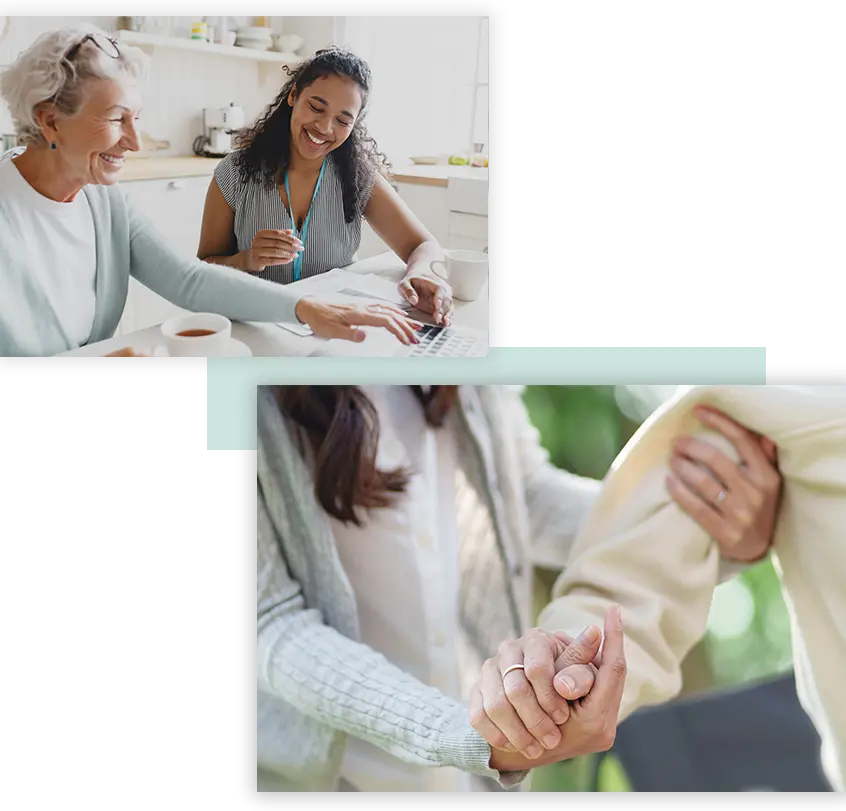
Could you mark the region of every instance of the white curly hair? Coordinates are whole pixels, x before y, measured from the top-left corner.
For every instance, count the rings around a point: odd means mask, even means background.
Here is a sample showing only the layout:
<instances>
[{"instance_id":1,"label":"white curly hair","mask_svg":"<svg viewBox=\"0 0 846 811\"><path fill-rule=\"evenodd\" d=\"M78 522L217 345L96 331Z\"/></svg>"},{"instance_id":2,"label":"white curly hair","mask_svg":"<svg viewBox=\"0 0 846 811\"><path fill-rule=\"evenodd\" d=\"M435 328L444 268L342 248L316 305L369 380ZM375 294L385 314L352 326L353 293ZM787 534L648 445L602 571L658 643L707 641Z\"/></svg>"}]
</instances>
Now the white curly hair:
<instances>
[{"instance_id":1,"label":"white curly hair","mask_svg":"<svg viewBox=\"0 0 846 811\"><path fill-rule=\"evenodd\" d=\"M63 116L74 116L85 102L87 83L95 79L130 79L143 82L148 76L149 57L138 48L119 43L120 56L114 59L89 40L84 42L70 62L65 55L88 34L106 34L94 26L88 24L51 31L42 35L9 66L0 72L0 94L10 109L19 146L26 146L46 143L34 116L37 108L42 102L52 102Z\"/></svg>"}]
</instances>

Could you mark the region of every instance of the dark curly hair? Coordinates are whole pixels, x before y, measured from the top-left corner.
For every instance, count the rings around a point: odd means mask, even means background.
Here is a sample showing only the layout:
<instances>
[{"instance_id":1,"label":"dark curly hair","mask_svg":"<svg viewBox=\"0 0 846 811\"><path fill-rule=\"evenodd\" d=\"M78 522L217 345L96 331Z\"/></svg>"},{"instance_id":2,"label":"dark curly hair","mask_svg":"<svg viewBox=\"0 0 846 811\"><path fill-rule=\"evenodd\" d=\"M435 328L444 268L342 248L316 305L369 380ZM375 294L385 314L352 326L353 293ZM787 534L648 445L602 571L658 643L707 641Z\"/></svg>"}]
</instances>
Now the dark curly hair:
<instances>
[{"instance_id":1,"label":"dark curly hair","mask_svg":"<svg viewBox=\"0 0 846 811\"><path fill-rule=\"evenodd\" d=\"M286 100L296 85L296 96L319 78L335 75L349 78L357 83L362 93L362 108L350 134L343 144L329 154L339 169L342 190L345 222L349 223L362 214L361 207L362 196L375 171L386 172L390 167L386 157L379 149L375 141L368 133L363 122L367 100L371 87L371 72L366 62L348 50L333 47L319 51L293 71L284 66L290 77L276 97L252 126L241 131L235 143L239 149L234 158L241 182L248 183L259 180L269 188L275 185L278 174L284 174L288 166L291 137L290 131L292 110Z\"/></svg>"}]
</instances>

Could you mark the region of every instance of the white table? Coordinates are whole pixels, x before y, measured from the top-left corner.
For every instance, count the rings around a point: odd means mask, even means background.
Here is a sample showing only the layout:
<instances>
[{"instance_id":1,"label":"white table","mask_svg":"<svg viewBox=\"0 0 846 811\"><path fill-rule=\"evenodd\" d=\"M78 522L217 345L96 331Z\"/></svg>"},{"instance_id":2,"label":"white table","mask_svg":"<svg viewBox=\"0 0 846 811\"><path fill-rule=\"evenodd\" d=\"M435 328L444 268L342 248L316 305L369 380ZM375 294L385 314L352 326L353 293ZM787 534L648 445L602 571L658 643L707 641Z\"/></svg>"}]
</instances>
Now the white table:
<instances>
[{"instance_id":1,"label":"white table","mask_svg":"<svg viewBox=\"0 0 846 811\"><path fill-rule=\"evenodd\" d=\"M233 337L247 345L254 356L275 357L304 357L312 354L321 347L325 355L327 342L317 337L299 337L273 324L233 322ZM129 347L149 352L163 343L158 325L81 347L63 354L69 356L102 356L119 349ZM399 282L405 271L405 265L395 254L388 252L353 264L343 269L350 272L365 274L372 273ZM469 327L487 332L488 318L487 284L479 298L472 302L455 301L453 325ZM365 340L359 347L362 355L367 357ZM305 281L288 284L289 289L294 290Z\"/></svg>"}]
</instances>

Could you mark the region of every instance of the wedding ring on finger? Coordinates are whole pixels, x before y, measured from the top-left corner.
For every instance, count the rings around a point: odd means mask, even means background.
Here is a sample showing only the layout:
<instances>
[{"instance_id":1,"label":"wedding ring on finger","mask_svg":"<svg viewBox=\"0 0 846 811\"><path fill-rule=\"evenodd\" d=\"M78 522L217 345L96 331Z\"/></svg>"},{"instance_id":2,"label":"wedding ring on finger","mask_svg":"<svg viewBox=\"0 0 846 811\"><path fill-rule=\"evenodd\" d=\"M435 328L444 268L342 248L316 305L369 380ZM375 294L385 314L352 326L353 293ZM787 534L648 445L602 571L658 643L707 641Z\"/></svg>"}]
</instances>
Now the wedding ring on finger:
<instances>
[{"instance_id":1,"label":"wedding ring on finger","mask_svg":"<svg viewBox=\"0 0 846 811\"><path fill-rule=\"evenodd\" d=\"M524 664L515 664L508 667L502 674L502 680L511 672L518 670L525 670Z\"/></svg>"},{"instance_id":2,"label":"wedding ring on finger","mask_svg":"<svg viewBox=\"0 0 846 811\"><path fill-rule=\"evenodd\" d=\"M719 492L714 501L715 505L719 505L725 500L727 493L725 488L721 488L720 492Z\"/></svg>"}]
</instances>

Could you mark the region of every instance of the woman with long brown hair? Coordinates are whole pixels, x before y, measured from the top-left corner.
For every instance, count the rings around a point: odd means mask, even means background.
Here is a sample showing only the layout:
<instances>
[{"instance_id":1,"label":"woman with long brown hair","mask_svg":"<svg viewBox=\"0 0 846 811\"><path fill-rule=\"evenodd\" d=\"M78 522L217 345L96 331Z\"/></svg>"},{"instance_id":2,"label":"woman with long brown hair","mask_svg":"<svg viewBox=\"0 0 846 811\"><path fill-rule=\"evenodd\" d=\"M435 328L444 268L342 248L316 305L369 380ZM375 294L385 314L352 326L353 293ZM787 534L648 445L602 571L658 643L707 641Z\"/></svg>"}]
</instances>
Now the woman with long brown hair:
<instances>
[{"instance_id":1,"label":"woman with long brown hair","mask_svg":"<svg viewBox=\"0 0 846 811\"><path fill-rule=\"evenodd\" d=\"M358 790L463 790L474 788L473 775L492 777L503 785L517 784L531 767L608 747L621 697L624 663L619 615L609 611L598 672L589 664L599 648L600 629L590 628L577 640L562 639L578 682L571 699L591 694L592 721L567 717L569 705L562 699L555 711L565 714L504 749L492 748L470 724L462 697L497 644L530 628L533 547L542 545L546 565L556 556L561 566L583 516L601 485L552 467L515 388L423 386L260 387L258 409L258 754L259 790L354 788ZM730 517L709 529L727 557L750 559L767 551L775 506L763 501L741 535ZM717 474L692 441L677 450L672 495L694 518L698 511L692 466ZM721 453L717 467L736 464Z\"/></svg>"}]
</instances>

